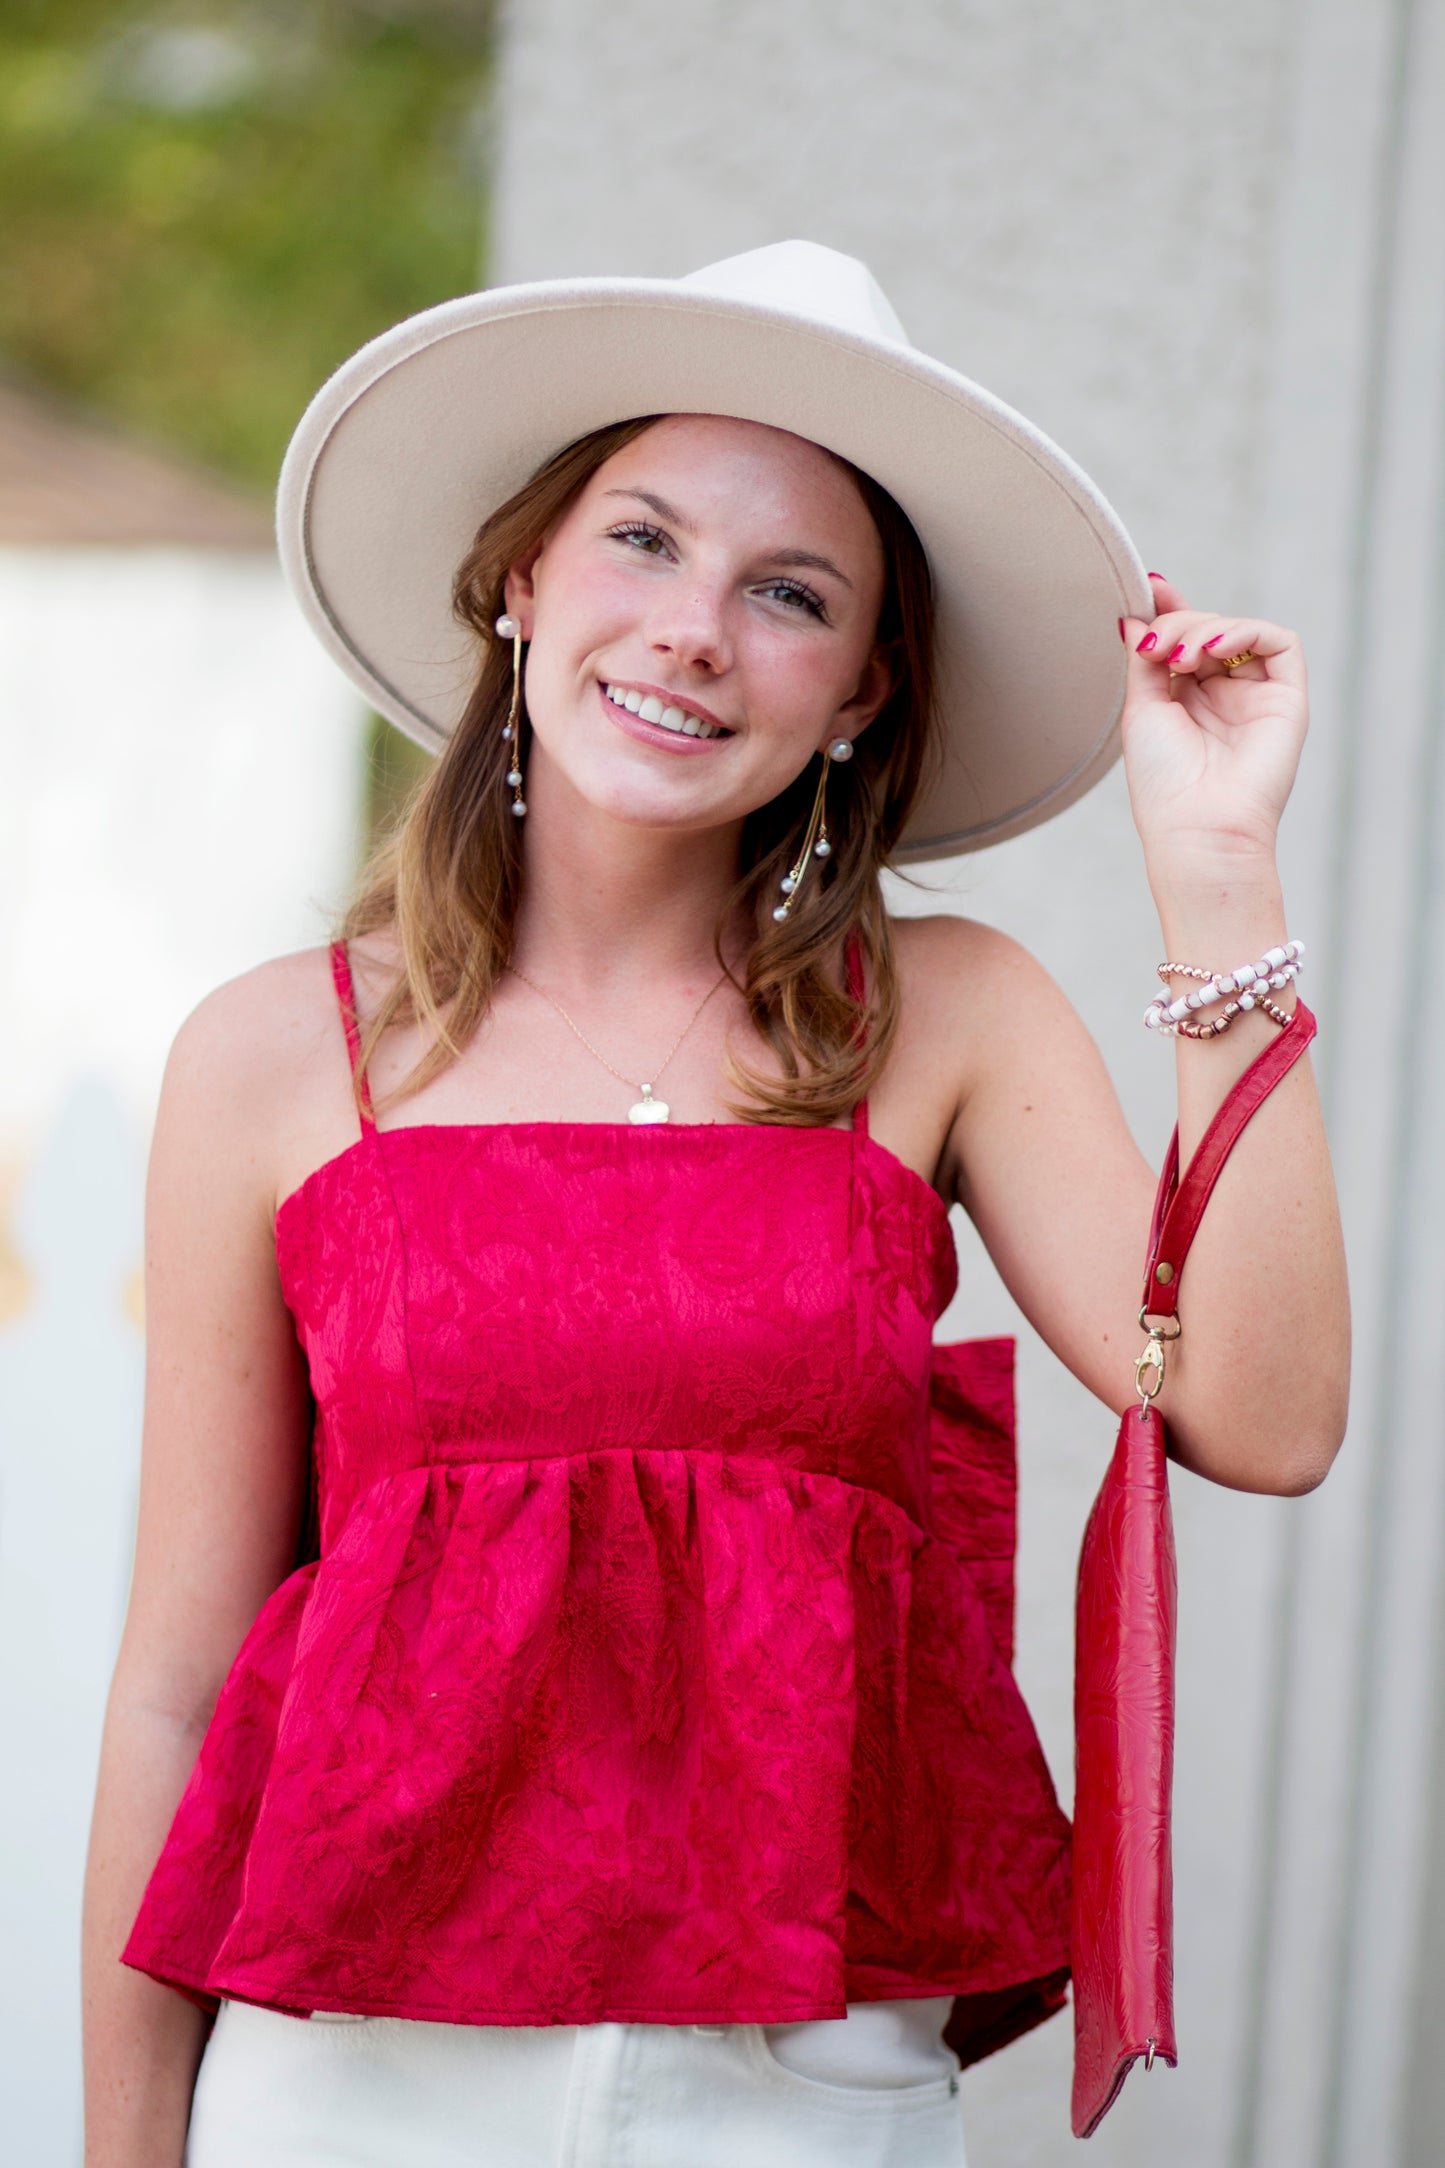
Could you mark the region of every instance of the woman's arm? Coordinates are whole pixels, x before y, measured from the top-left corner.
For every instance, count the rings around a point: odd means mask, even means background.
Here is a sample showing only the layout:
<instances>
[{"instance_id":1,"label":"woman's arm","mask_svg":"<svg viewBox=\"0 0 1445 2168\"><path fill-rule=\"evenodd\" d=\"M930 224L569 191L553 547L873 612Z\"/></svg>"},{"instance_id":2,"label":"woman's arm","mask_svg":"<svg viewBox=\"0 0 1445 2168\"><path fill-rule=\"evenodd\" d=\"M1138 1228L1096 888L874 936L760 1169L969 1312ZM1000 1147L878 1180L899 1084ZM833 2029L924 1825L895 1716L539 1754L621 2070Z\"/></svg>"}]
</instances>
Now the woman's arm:
<instances>
[{"instance_id":1,"label":"woman's arm","mask_svg":"<svg viewBox=\"0 0 1445 2168\"><path fill-rule=\"evenodd\" d=\"M304 1367L278 1285L273 1236L275 1142L286 1080L275 1027L300 981L290 958L214 993L182 1028L167 1067L152 1146L146 1206L146 1394L136 1555L127 1619L108 1703L86 1877L83 1934L86 2168L179 2168L206 2019L188 1999L118 1961L228 1667L259 1608L294 1565L307 1462L309 1399Z\"/></svg>"},{"instance_id":2,"label":"woman's arm","mask_svg":"<svg viewBox=\"0 0 1445 2168\"><path fill-rule=\"evenodd\" d=\"M1040 968L1016 946L973 926L953 935L945 963L975 1017L959 1062L966 1079L946 1154L952 1182L1025 1314L1074 1371L1117 1410L1131 1400L1138 1309L1154 1177L1134 1145L1100 1059L1075 1013ZM1297 1064L1243 1131L1209 1202L1180 1287L1181 1340L1170 1348L1162 1401L1176 1458L1200 1474L1239 1489L1296 1494L1322 1481L1343 1437L1348 1392L1349 1314L1338 1208L1315 1083L1308 1057ZM1303 930L1285 925L1273 844L1305 734L1305 672L1296 637L1280 627L1188 611L1176 590L1157 581L1155 625L1125 620L1130 658L1124 729L1126 771L1168 959L1226 971ZM1181 1157L1186 1162L1232 1084L1278 1028L1254 1011L1212 1041L1176 1041ZM1225 674L1214 659L1248 647L1262 659Z\"/></svg>"}]
</instances>

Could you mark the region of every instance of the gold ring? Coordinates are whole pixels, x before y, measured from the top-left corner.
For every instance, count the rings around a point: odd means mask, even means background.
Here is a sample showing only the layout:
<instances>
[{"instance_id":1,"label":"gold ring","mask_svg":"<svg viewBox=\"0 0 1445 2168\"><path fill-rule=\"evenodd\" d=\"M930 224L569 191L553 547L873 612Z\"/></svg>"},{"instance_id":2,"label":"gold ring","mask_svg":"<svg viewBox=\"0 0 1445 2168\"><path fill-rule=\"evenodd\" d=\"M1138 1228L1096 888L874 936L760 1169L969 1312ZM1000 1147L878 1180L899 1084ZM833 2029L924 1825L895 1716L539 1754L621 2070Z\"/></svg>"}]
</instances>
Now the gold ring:
<instances>
[{"instance_id":1,"label":"gold ring","mask_svg":"<svg viewBox=\"0 0 1445 2168\"><path fill-rule=\"evenodd\" d=\"M1258 659L1253 650L1247 649L1228 658L1219 658L1220 666L1226 670L1232 670L1251 660Z\"/></svg>"}]
</instances>

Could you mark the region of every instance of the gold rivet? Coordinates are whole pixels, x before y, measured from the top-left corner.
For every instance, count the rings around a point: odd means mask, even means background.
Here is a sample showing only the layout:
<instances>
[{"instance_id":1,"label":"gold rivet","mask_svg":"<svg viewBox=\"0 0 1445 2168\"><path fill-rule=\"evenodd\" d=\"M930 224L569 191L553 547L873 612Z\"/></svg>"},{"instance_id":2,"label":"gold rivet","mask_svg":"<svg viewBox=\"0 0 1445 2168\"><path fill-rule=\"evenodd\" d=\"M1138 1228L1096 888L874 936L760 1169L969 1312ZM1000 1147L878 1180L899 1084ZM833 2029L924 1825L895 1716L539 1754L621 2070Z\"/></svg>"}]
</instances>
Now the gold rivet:
<instances>
[{"instance_id":1,"label":"gold rivet","mask_svg":"<svg viewBox=\"0 0 1445 2168\"><path fill-rule=\"evenodd\" d=\"M1162 1285L1167 1285L1171 1283L1174 1277L1174 1267L1169 1262L1161 1262L1155 1268L1155 1279Z\"/></svg>"}]
</instances>

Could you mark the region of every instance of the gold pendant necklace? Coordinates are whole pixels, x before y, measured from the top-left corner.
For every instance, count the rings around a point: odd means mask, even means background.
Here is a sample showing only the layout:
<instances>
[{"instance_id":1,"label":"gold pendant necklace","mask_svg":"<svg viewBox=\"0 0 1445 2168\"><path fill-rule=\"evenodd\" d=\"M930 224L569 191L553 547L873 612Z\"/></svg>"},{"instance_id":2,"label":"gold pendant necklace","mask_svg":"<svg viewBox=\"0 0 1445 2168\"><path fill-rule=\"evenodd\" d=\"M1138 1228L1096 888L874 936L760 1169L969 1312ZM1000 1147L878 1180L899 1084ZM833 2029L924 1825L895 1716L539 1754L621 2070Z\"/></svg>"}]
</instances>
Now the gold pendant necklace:
<instances>
[{"instance_id":1,"label":"gold pendant necklace","mask_svg":"<svg viewBox=\"0 0 1445 2168\"><path fill-rule=\"evenodd\" d=\"M642 1096L628 1108L628 1121L636 1125L654 1125L670 1121L670 1107L668 1102L653 1097L653 1082L661 1075L696 1022L707 1002L729 976L725 970L700 1002L651 1081L638 1083L634 1086ZM630 1085L633 1081L622 1074L592 1044L559 1002L527 975L509 963L505 968L529 985L554 1007L574 1033L602 1065L621 1081Z\"/></svg>"}]
</instances>

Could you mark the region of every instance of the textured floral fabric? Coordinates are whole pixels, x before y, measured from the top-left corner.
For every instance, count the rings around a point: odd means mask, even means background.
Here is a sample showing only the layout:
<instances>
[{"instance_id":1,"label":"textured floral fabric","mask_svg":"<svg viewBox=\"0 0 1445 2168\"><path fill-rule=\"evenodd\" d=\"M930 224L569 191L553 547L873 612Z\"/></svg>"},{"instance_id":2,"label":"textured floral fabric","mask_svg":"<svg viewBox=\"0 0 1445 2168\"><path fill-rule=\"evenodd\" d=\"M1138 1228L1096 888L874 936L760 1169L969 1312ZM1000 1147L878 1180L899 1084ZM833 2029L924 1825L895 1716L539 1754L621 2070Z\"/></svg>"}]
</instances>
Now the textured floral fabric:
<instances>
[{"instance_id":1,"label":"textured floral fabric","mask_svg":"<svg viewBox=\"0 0 1445 2168\"><path fill-rule=\"evenodd\" d=\"M955 1993L949 2042L967 2062L1060 2005L1068 1960L1068 1829L1010 1668L1014 1481L1010 1342L931 1344L958 1275L946 1208L930 1186L857 1127L526 1123L364 1130L282 1204L275 1228L282 1286L310 1363L319 1549L262 1608L231 1670L125 1951L125 1961L205 1999L478 2023L773 2021L843 2016L846 2001Z\"/></svg>"}]
</instances>

